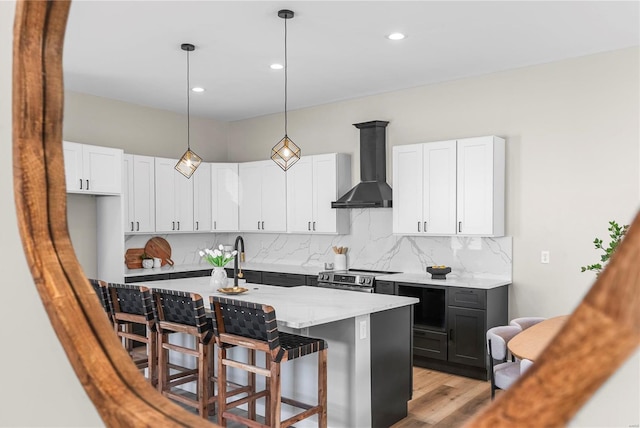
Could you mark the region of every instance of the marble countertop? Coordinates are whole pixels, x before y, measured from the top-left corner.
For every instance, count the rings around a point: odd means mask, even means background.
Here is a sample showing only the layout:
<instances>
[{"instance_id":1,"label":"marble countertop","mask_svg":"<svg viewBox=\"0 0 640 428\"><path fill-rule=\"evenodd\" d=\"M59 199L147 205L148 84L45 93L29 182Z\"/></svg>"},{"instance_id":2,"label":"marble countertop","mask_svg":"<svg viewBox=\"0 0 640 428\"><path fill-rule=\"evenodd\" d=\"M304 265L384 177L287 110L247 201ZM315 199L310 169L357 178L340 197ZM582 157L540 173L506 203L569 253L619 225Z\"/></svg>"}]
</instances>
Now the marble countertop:
<instances>
[{"instance_id":1,"label":"marble countertop","mask_svg":"<svg viewBox=\"0 0 640 428\"><path fill-rule=\"evenodd\" d=\"M250 290L246 293L227 297L269 305L275 308L279 324L290 328L299 329L328 323L368 314L415 304L420 301L416 298L368 293L321 288L308 286L290 287L284 287L247 283L241 285ZM210 277L201 277L158 281L150 281L141 283L150 288L159 288L199 293L205 300L205 307L209 307L208 299L210 295L226 296L212 289L209 283Z\"/></svg>"},{"instance_id":2,"label":"marble countertop","mask_svg":"<svg viewBox=\"0 0 640 428\"><path fill-rule=\"evenodd\" d=\"M270 272L298 274L315 276L320 272L326 270L321 266L314 267L310 266L290 265L280 264L262 263L242 262L240 265L243 270L250 270ZM207 263L191 264L169 266L168 264L160 268L142 269L125 269L124 277L130 277L183 272L203 270L211 270L213 267ZM233 269L233 262L224 267Z\"/></svg>"},{"instance_id":3,"label":"marble countertop","mask_svg":"<svg viewBox=\"0 0 640 428\"><path fill-rule=\"evenodd\" d=\"M473 288L478 289L491 289L511 284L512 281L507 279L470 278L465 277L461 278L451 274L447 275L447 279L443 280L432 279L430 274L426 273L402 273L376 276L377 280L412 283L428 285L435 285L455 287Z\"/></svg>"}]
</instances>

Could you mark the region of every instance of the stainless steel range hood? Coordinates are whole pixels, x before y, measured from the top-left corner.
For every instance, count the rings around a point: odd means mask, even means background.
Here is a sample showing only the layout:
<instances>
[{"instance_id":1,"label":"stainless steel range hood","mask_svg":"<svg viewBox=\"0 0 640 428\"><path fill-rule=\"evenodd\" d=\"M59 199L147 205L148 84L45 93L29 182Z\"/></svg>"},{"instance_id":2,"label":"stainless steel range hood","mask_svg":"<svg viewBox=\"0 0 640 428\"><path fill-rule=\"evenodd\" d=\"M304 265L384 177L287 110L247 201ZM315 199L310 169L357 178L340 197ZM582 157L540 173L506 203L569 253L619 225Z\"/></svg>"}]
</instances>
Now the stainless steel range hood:
<instances>
[{"instance_id":1,"label":"stainless steel range hood","mask_svg":"<svg viewBox=\"0 0 640 428\"><path fill-rule=\"evenodd\" d=\"M369 208L392 207L392 189L386 182L386 127L389 122L378 120L354 124L356 128L360 129L360 164L361 182L336 201L331 203L332 208Z\"/></svg>"}]
</instances>

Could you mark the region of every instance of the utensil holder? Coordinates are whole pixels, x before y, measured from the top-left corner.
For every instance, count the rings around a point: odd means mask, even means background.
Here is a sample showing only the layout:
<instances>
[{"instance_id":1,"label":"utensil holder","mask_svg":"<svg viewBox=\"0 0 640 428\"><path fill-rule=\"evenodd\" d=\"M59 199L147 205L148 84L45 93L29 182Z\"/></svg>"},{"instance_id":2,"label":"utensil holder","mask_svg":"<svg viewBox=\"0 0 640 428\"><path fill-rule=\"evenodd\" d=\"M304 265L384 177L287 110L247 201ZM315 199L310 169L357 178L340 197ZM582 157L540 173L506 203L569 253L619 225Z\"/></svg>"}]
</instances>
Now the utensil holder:
<instances>
[{"instance_id":1,"label":"utensil holder","mask_svg":"<svg viewBox=\"0 0 640 428\"><path fill-rule=\"evenodd\" d=\"M346 254L335 254L334 261L334 270L345 270L347 269L347 265Z\"/></svg>"}]
</instances>

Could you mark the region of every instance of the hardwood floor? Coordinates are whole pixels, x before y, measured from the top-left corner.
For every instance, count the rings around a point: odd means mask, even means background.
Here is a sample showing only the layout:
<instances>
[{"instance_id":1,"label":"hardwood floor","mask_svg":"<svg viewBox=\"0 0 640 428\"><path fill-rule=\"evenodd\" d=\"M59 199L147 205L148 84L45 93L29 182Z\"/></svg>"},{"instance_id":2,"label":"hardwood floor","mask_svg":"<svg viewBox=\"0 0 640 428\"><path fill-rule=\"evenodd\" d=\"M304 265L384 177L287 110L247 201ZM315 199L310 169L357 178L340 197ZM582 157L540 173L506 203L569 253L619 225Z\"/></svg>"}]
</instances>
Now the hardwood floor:
<instances>
[{"instance_id":1,"label":"hardwood floor","mask_svg":"<svg viewBox=\"0 0 640 428\"><path fill-rule=\"evenodd\" d=\"M484 406L490 404L490 382L471 379L422 368L414 367L413 372L413 398L408 404L408 417L393 425L393 428L442 427L452 428L462 426L475 413Z\"/></svg>"}]
</instances>

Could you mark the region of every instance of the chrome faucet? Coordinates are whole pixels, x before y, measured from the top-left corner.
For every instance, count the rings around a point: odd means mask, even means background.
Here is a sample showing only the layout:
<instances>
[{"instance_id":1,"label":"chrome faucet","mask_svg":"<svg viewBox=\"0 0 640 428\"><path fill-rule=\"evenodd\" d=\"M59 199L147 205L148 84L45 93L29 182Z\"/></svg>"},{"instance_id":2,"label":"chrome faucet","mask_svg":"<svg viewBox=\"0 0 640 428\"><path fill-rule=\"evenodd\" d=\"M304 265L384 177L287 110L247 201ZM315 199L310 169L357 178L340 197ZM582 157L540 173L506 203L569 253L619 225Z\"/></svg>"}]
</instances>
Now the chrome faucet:
<instances>
[{"instance_id":1,"label":"chrome faucet","mask_svg":"<svg viewBox=\"0 0 640 428\"><path fill-rule=\"evenodd\" d=\"M237 287L238 285L238 278L243 276L241 269L241 267L239 271L239 260L244 263L245 259L244 246L244 241L241 235L237 236L234 244L234 248L237 252L234 259L234 286Z\"/></svg>"}]
</instances>

